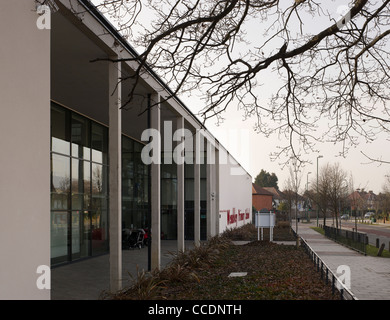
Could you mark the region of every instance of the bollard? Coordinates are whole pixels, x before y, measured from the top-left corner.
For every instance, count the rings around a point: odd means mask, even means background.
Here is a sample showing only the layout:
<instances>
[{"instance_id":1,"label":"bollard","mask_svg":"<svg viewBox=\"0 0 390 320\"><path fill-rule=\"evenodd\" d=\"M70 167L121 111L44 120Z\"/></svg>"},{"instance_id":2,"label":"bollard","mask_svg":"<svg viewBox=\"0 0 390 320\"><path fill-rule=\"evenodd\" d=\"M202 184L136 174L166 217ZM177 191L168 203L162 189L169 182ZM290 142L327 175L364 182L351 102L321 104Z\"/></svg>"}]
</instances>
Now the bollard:
<instances>
[{"instance_id":1,"label":"bollard","mask_svg":"<svg viewBox=\"0 0 390 320\"><path fill-rule=\"evenodd\" d=\"M384 242L379 249L377 255L377 256L381 257L379 256L382 256L382 253L385 246Z\"/></svg>"},{"instance_id":2,"label":"bollard","mask_svg":"<svg viewBox=\"0 0 390 320\"><path fill-rule=\"evenodd\" d=\"M379 248L379 238L376 238L376 248Z\"/></svg>"}]
</instances>

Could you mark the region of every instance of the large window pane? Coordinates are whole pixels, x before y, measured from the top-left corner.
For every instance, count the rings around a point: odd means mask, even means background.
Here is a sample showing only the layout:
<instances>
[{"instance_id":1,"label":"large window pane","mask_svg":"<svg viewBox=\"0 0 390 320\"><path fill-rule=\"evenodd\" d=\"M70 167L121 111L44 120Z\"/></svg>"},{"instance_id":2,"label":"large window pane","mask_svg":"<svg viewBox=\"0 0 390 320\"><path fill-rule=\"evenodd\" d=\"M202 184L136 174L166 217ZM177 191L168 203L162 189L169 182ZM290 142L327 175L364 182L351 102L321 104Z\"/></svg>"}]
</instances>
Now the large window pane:
<instances>
[{"instance_id":1,"label":"large window pane","mask_svg":"<svg viewBox=\"0 0 390 320\"><path fill-rule=\"evenodd\" d=\"M72 253L72 259L75 259L80 258L80 211L72 211L71 215L72 235L71 241Z\"/></svg>"},{"instance_id":2,"label":"large window pane","mask_svg":"<svg viewBox=\"0 0 390 320\"><path fill-rule=\"evenodd\" d=\"M71 111L53 104L51 129L52 139L51 168L51 228L52 264L74 260L80 258L107 252L108 248L108 134L107 128ZM125 144L131 149L133 142Z\"/></svg>"},{"instance_id":3,"label":"large window pane","mask_svg":"<svg viewBox=\"0 0 390 320\"><path fill-rule=\"evenodd\" d=\"M70 143L69 132L67 126L68 122L68 113L66 110L52 106L51 111L51 138L52 144L51 148L53 152L56 152L67 155L70 155Z\"/></svg>"},{"instance_id":4,"label":"large window pane","mask_svg":"<svg viewBox=\"0 0 390 320\"><path fill-rule=\"evenodd\" d=\"M83 173L84 169L84 165L83 161L76 159L72 159L72 209L75 210L82 210L83 208L84 185Z\"/></svg>"},{"instance_id":5,"label":"large window pane","mask_svg":"<svg viewBox=\"0 0 390 320\"><path fill-rule=\"evenodd\" d=\"M168 178L172 179L177 177L177 165L174 163L170 164L162 164L161 167L161 177L164 178Z\"/></svg>"},{"instance_id":6,"label":"large window pane","mask_svg":"<svg viewBox=\"0 0 390 320\"><path fill-rule=\"evenodd\" d=\"M92 152L92 161L107 164L108 162L108 155L107 157L108 149L108 130L104 126L94 123L92 123L92 138L91 142Z\"/></svg>"},{"instance_id":7,"label":"large window pane","mask_svg":"<svg viewBox=\"0 0 390 320\"><path fill-rule=\"evenodd\" d=\"M163 239L177 239L177 179L161 179L161 210L162 214L161 221L161 230Z\"/></svg>"},{"instance_id":8,"label":"large window pane","mask_svg":"<svg viewBox=\"0 0 390 320\"><path fill-rule=\"evenodd\" d=\"M51 214L51 256L53 263L57 263L67 261L68 251L68 237L69 233L68 226L68 212L64 211L52 211Z\"/></svg>"},{"instance_id":9,"label":"large window pane","mask_svg":"<svg viewBox=\"0 0 390 320\"><path fill-rule=\"evenodd\" d=\"M76 259L84 257L90 256L90 250L91 238L90 234L91 226L91 219L90 215L88 211L74 211L71 213L72 217L72 237L71 241L72 245L72 259Z\"/></svg>"},{"instance_id":10,"label":"large window pane","mask_svg":"<svg viewBox=\"0 0 390 320\"><path fill-rule=\"evenodd\" d=\"M194 186L194 179L185 179L185 200L188 201L194 201L194 195L195 191Z\"/></svg>"},{"instance_id":11,"label":"large window pane","mask_svg":"<svg viewBox=\"0 0 390 320\"><path fill-rule=\"evenodd\" d=\"M185 164L185 178L194 178L194 165L192 164Z\"/></svg>"},{"instance_id":12,"label":"large window pane","mask_svg":"<svg viewBox=\"0 0 390 320\"><path fill-rule=\"evenodd\" d=\"M90 132L89 125L90 121L85 118L75 114L72 114L71 130L72 152L72 157L82 158L86 160L90 160Z\"/></svg>"},{"instance_id":13,"label":"large window pane","mask_svg":"<svg viewBox=\"0 0 390 320\"><path fill-rule=\"evenodd\" d=\"M83 163L84 169L83 173L84 189L84 210L88 210L90 208L91 194L91 163L89 162L85 162Z\"/></svg>"},{"instance_id":14,"label":"large window pane","mask_svg":"<svg viewBox=\"0 0 390 320\"><path fill-rule=\"evenodd\" d=\"M108 173L107 166L99 165L101 164L92 163L92 192L93 194L102 195L108 195Z\"/></svg>"},{"instance_id":15,"label":"large window pane","mask_svg":"<svg viewBox=\"0 0 390 320\"><path fill-rule=\"evenodd\" d=\"M80 247L81 253L81 257L82 257L90 256L91 236L91 215L89 211L83 211L83 212L82 216L80 220L81 222L81 226L80 230L82 231L81 244L81 249Z\"/></svg>"},{"instance_id":16,"label":"large window pane","mask_svg":"<svg viewBox=\"0 0 390 320\"><path fill-rule=\"evenodd\" d=\"M176 179L162 179L161 184L161 204L164 205L172 205L176 206L177 202L177 183Z\"/></svg>"},{"instance_id":17,"label":"large window pane","mask_svg":"<svg viewBox=\"0 0 390 320\"><path fill-rule=\"evenodd\" d=\"M70 203L69 205L70 199L69 200L70 192L70 158L63 156L52 154L52 160L51 164L52 168L51 195L51 205L52 209L57 210L61 209L65 210L69 209Z\"/></svg>"},{"instance_id":18,"label":"large window pane","mask_svg":"<svg viewBox=\"0 0 390 320\"><path fill-rule=\"evenodd\" d=\"M124 154L128 153L132 153L134 151L134 147L133 144L134 144L133 140L127 137L123 136L122 139L122 153Z\"/></svg>"},{"instance_id":19,"label":"large window pane","mask_svg":"<svg viewBox=\"0 0 390 320\"><path fill-rule=\"evenodd\" d=\"M108 217L107 210L99 210L95 212L92 212L92 255L97 255L108 251Z\"/></svg>"},{"instance_id":20,"label":"large window pane","mask_svg":"<svg viewBox=\"0 0 390 320\"><path fill-rule=\"evenodd\" d=\"M207 199L207 180L205 179L200 179L200 200L206 201Z\"/></svg>"}]
</instances>

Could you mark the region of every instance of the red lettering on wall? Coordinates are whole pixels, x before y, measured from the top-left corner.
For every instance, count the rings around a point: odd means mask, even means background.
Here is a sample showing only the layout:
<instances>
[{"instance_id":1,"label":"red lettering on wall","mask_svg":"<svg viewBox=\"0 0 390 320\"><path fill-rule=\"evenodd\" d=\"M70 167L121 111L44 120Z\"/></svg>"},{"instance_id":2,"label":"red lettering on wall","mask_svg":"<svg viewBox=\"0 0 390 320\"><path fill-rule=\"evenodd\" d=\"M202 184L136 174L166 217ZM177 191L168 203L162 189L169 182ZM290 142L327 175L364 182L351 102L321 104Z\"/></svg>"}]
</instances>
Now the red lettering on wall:
<instances>
[{"instance_id":1,"label":"red lettering on wall","mask_svg":"<svg viewBox=\"0 0 390 320\"><path fill-rule=\"evenodd\" d=\"M245 208L245 219L249 219L250 215L250 211L248 207L246 210Z\"/></svg>"},{"instance_id":2,"label":"red lettering on wall","mask_svg":"<svg viewBox=\"0 0 390 320\"><path fill-rule=\"evenodd\" d=\"M220 213L226 213L227 215L227 225L236 224L239 222L237 221L242 221L250 218L250 209L245 209L245 211L240 211L242 210L238 209L238 213L236 215L236 208L233 208L231 213L231 210L220 210Z\"/></svg>"}]
</instances>

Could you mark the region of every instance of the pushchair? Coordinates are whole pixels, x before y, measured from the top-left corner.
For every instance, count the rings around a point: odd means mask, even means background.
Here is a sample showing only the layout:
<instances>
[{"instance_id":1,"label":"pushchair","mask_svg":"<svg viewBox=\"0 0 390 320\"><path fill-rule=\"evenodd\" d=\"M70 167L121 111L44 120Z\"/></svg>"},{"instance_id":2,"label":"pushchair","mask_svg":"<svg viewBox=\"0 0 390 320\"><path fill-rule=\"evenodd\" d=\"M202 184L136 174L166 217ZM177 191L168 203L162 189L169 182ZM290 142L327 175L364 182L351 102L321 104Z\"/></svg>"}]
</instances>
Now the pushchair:
<instances>
[{"instance_id":1,"label":"pushchair","mask_svg":"<svg viewBox=\"0 0 390 320\"><path fill-rule=\"evenodd\" d=\"M141 249L143 247L144 243L144 234L143 230L134 230L124 229L122 233L122 248L126 249L135 248Z\"/></svg>"}]
</instances>

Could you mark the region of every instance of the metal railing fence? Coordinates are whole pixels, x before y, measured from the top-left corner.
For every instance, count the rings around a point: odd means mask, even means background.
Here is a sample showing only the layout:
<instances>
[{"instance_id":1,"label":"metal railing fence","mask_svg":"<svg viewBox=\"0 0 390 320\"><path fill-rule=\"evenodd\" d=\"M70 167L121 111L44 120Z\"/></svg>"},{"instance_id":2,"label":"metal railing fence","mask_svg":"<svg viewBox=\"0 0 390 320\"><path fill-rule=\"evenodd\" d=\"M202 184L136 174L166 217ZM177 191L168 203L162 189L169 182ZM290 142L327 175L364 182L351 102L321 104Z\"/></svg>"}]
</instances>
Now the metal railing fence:
<instances>
[{"instance_id":1,"label":"metal railing fence","mask_svg":"<svg viewBox=\"0 0 390 320\"><path fill-rule=\"evenodd\" d=\"M323 226L319 225L324 229L325 236L339 243L362 253L366 256L366 237L367 237L366 233L359 232L332 227L330 226Z\"/></svg>"}]
</instances>

